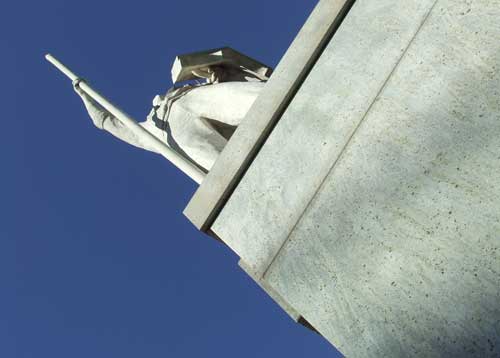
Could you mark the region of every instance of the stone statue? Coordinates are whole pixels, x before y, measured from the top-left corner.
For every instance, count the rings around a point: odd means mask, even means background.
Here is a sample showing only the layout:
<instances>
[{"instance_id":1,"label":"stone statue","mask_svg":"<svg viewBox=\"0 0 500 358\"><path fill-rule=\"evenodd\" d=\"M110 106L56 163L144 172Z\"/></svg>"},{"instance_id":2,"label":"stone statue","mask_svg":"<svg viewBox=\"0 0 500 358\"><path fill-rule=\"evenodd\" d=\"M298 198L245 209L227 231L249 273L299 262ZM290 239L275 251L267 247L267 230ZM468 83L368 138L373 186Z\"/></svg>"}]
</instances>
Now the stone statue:
<instances>
[{"instance_id":1,"label":"stone statue","mask_svg":"<svg viewBox=\"0 0 500 358\"><path fill-rule=\"evenodd\" d=\"M153 107L146 119L140 125L171 148L193 163L204 172L208 172L229 139L261 91L271 72L270 68L229 48L222 48L176 57L172 70L173 88L169 89L165 95L157 95L153 100ZM155 152L155 148L150 146L79 88L79 78L73 82L76 92L80 95L95 126L134 146Z\"/></svg>"}]
</instances>

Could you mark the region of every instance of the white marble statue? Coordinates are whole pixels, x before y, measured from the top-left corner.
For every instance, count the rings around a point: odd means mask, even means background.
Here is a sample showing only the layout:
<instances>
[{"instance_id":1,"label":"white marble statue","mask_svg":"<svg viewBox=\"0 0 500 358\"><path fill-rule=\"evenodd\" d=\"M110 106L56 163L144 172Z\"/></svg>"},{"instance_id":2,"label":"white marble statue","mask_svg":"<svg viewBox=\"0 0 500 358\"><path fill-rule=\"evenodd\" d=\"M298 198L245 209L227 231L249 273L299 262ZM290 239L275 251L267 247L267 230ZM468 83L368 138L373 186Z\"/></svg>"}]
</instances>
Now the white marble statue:
<instances>
[{"instance_id":1,"label":"white marble statue","mask_svg":"<svg viewBox=\"0 0 500 358\"><path fill-rule=\"evenodd\" d=\"M226 48L177 57L172 70L174 84L191 79L190 83L180 87L173 87L164 95L157 95L153 100L153 107L146 120L139 124L174 150L185 157L206 172L210 170L221 151L261 91L270 72L269 68L230 49ZM75 80L74 85L76 92L80 95L95 126L134 146L155 152L155 149L149 146L119 121L93 100L77 85L79 80ZM192 80L195 78L202 79L202 82Z\"/></svg>"}]
</instances>

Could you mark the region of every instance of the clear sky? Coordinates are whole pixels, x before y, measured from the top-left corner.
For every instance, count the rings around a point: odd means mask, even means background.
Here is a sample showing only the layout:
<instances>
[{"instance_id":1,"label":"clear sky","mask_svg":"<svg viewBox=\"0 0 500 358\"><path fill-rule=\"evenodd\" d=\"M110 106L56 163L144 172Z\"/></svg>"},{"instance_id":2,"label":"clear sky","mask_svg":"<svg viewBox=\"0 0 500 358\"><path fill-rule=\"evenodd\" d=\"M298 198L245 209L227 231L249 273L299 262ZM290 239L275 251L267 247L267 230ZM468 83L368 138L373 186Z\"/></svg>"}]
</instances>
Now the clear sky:
<instances>
[{"instance_id":1,"label":"clear sky","mask_svg":"<svg viewBox=\"0 0 500 358\"><path fill-rule=\"evenodd\" d=\"M142 121L149 111L153 97L171 87L170 70L174 55L222 46L230 46L275 67L315 5L316 0L190 1L97 1L30 0L3 2L0 14L2 133L0 207L0 358L199 357L337 357L336 351L321 337L294 323L237 265L238 257L227 248L198 232L181 213L197 186L159 156L132 147L93 127L69 81L44 60L43 55L50 51L135 118Z\"/></svg>"}]
</instances>

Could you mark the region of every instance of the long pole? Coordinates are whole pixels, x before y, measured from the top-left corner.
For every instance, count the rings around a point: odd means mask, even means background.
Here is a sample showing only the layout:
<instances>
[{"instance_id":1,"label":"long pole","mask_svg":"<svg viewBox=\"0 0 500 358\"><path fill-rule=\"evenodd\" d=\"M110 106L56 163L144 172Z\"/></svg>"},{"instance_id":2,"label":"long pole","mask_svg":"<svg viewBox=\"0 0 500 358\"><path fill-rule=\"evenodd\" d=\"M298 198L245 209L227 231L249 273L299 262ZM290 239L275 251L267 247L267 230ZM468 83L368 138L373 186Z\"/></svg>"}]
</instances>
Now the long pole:
<instances>
[{"instance_id":1,"label":"long pole","mask_svg":"<svg viewBox=\"0 0 500 358\"><path fill-rule=\"evenodd\" d=\"M85 81L81 80L78 85L81 89L116 118L122 122L125 126L155 149L163 156L198 184L201 184L205 176L203 172L152 134L140 125L133 119L88 85ZM66 66L51 55L47 53L46 59L73 81L80 78Z\"/></svg>"}]
</instances>

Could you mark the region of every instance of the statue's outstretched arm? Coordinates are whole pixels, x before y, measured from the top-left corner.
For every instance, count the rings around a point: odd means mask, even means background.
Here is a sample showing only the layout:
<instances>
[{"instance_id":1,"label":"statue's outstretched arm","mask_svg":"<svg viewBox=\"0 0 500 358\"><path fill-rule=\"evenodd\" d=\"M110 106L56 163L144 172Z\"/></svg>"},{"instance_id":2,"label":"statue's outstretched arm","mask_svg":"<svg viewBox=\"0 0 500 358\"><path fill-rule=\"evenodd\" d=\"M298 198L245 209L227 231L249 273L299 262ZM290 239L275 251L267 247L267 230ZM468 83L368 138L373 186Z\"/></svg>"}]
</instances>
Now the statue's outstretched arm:
<instances>
[{"instance_id":1,"label":"statue's outstretched arm","mask_svg":"<svg viewBox=\"0 0 500 358\"><path fill-rule=\"evenodd\" d=\"M139 148L154 152L158 152L153 148L145 143L129 129L125 126L105 109L97 103L78 87L78 82L74 86L75 91L79 94L85 106L90 117L97 128L105 130L120 139ZM144 122L139 124L145 127Z\"/></svg>"}]
</instances>

